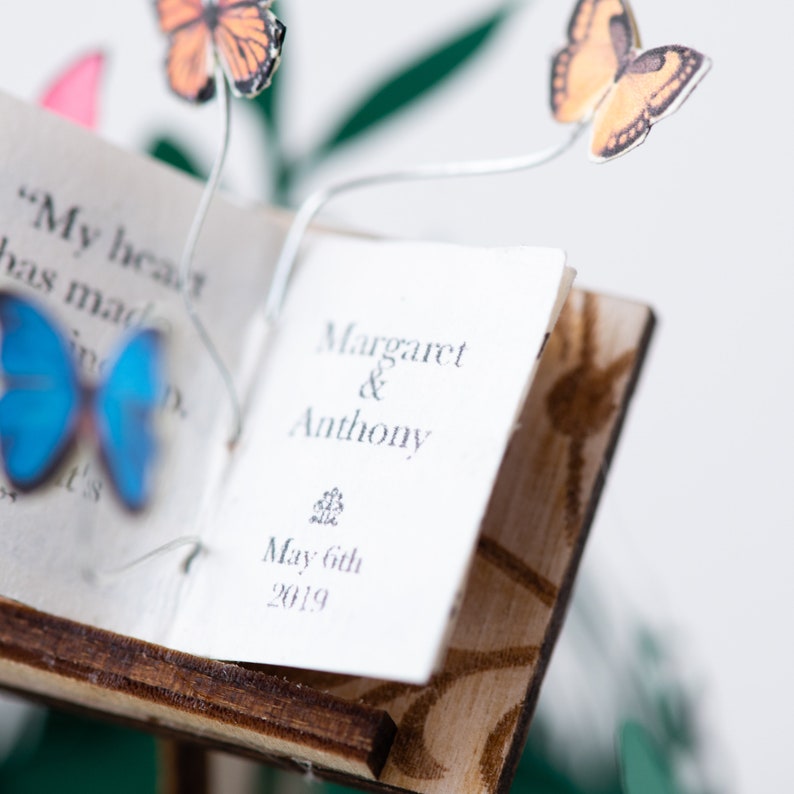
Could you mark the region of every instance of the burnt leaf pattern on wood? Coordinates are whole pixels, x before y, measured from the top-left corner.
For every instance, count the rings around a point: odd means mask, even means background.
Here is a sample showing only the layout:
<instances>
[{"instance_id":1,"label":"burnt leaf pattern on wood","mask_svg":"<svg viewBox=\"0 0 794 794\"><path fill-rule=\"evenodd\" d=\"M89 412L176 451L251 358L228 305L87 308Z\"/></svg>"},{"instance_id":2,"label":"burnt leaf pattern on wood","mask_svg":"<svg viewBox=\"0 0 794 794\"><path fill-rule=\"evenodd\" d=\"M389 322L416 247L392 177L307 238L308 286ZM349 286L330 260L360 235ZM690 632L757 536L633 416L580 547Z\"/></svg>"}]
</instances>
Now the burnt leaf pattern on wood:
<instances>
[{"instance_id":1,"label":"burnt leaf pattern on wood","mask_svg":"<svg viewBox=\"0 0 794 794\"><path fill-rule=\"evenodd\" d=\"M361 698L366 704L384 708L391 701L407 693L413 694L413 700L400 721L397 736L392 747L390 759L404 774L416 779L442 779L448 770L443 763L433 757L427 747L425 732L432 711L461 679L503 669L528 666L534 663L538 654L538 647L506 648L492 652L482 652L452 648L448 653L444 670L432 678L429 685L420 687L395 684L382 684L365 693Z\"/></svg>"},{"instance_id":2,"label":"burnt leaf pattern on wood","mask_svg":"<svg viewBox=\"0 0 794 794\"><path fill-rule=\"evenodd\" d=\"M596 334L599 317L595 295L584 294L578 360L574 366L563 373L548 393L546 403L548 417L554 429L568 439L568 453L565 508L565 533L572 544L582 522L582 500L584 467L586 462L585 447L590 437L602 431L613 417L619 405L617 386L620 379L628 373L634 364L636 351L632 349L618 356L608 366L601 368L596 364L598 352ZM564 314L560 321L565 324Z\"/></svg>"}]
</instances>

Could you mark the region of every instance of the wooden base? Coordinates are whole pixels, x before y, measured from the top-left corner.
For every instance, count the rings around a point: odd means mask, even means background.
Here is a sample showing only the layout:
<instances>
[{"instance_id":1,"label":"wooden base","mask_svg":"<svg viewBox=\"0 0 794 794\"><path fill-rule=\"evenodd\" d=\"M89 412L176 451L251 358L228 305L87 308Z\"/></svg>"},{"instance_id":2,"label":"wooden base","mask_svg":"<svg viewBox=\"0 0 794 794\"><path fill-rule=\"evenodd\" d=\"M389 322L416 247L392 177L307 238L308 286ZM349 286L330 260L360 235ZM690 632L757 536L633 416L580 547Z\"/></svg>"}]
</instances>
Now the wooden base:
<instances>
[{"instance_id":1,"label":"wooden base","mask_svg":"<svg viewBox=\"0 0 794 794\"><path fill-rule=\"evenodd\" d=\"M653 315L646 306L574 291L544 352L533 387L505 456L484 522L483 531L443 668L426 687L292 670L252 669L200 659L49 616L8 601L0 601L0 686L32 697L132 723L145 730L303 770L311 763L315 774L376 790L416 792L420 794L507 792L525 739L544 673L561 626L589 527L653 326Z\"/></svg>"},{"instance_id":2,"label":"wooden base","mask_svg":"<svg viewBox=\"0 0 794 794\"><path fill-rule=\"evenodd\" d=\"M283 756L344 771L365 778L374 778L381 771L396 729L386 712L322 693L278 677L184 654L49 615L4 599L0 603L0 684L7 689L48 703L105 716L189 743L261 757Z\"/></svg>"}]
</instances>

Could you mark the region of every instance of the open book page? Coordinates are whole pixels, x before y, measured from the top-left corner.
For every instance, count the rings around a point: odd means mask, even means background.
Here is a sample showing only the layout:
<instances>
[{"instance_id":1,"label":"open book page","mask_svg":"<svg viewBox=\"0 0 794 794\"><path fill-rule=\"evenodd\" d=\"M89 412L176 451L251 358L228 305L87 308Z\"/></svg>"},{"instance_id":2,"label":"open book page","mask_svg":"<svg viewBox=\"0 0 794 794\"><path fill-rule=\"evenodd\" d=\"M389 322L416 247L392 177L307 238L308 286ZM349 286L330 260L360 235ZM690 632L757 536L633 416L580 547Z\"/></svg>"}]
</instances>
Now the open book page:
<instances>
[{"instance_id":1,"label":"open book page","mask_svg":"<svg viewBox=\"0 0 794 794\"><path fill-rule=\"evenodd\" d=\"M322 233L308 238L276 327L264 329L263 305L285 229L268 211L215 200L198 248L193 289L198 310L238 384L245 409L243 435L233 451L226 443L232 419L221 380L186 316L176 285L176 265L202 186L151 161L115 150L77 127L8 99L0 98L6 130L0 141L0 272L2 287L40 298L72 340L86 380L93 382L125 326L148 322L169 328L169 389L161 416L165 432L155 500L145 514L130 516L115 501L95 449L84 443L48 484L27 495L0 490L0 594L62 616L215 658L281 664L418 682L427 680L439 656L466 574L492 487L544 341L573 277L560 251L527 248L487 250L437 244L365 240ZM184 573L184 549L163 554L122 573L120 566L186 534L202 537L203 551Z\"/></svg>"},{"instance_id":2,"label":"open book page","mask_svg":"<svg viewBox=\"0 0 794 794\"><path fill-rule=\"evenodd\" d=\"M437 244L362 240L320 236L310 242L288 293L284 312L265 349L247 411L244 438L224 473L209 522L208 553L197 560L188 595L179 614L172 644L205 655L260 661L415 682L425 681L434 669L458 594L465 578L496 475L549 325L569 284L562 252L545 249L484 250Z\"/></svg>"},{"instance_id":3,"label":"open book page","mask_svg":"<svg viewBox=\"0 0 794 794\"><path fill-rule=\"evenodd\" d=\"M122 152L58 117L0 95L3 130L0 145L0 287L40 300L73 344L87 383L97 382L100 368L130 324L149 323L168 329L168 391L161 420L165 434L154 502L144 515L129 516L117 503L95 449L83 443L50 483L29 494L6 495L0 502L0 593L49 612L148 639L161 640L171 619L184 577L180 565L185 549L157 558L121 576L104 575L177 537L195 533L209 491L210 457L225 450L224 437L232 422L221 381L186 317L177 286L177 264L203 185L144 157ZM259 209L246 209L217 198L213 205L198 249L193 280L194 300L225 360L236 370L241 353L240 341L248 321L264 298L284 228Z\"/></svg>"}]
</instances>

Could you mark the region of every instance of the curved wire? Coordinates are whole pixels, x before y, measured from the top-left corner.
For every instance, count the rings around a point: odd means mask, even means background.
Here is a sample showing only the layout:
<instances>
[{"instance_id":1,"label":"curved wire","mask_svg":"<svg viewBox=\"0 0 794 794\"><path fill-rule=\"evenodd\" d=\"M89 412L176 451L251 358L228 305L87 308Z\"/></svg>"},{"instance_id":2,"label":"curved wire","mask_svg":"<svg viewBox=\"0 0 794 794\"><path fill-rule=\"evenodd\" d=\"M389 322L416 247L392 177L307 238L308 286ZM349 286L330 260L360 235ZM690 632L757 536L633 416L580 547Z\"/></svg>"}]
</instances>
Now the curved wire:
<instances>
[{"instance_id":1,"label":"curved wire","mask_svg":"<svg viewBox=\"0 0 794 794\"><path fill-rule=\"evenodd\" d=\"M579 122L572 130L568 137L558 145L533 153L511 157L424 165L408 169L361 176L318 189L304 200L293 220L280 253L265 306L266 319L269 324L275 322L281 310L292 271L306 230L321 209L331 200L341 194L364 188L390 183L413 181L503 174L528 170L551 161L569 149L587 125Z\"/></svg>"},{"instance_id":2,"label":"curved wire","mask_svg":"<svg viewBox=\"0 0 794 794\"><path fill-rule=\"evenodd\" d=\"M231 373L197 312L190 294L190 285L195 251L210 205L218 186L228 150L230 133L230 94L225 75L219 67L216 72L216 84L218 91L218 99L221 110L221 138L215 159L186 239L180 262L178 274L180 290L186 311L203 344L223 381L233 411L233 423L228 445L233 446L239 438L242 430L241 408Z\"/></svg>"},{"instance_id":3,"label":"curved wire","mask_svg":"<svg viewBox=\"0 0 794 794\"><path fill-rule=\"evenodd\" d=\"M150 551L131 561L112 569L97 571L85 571L85 575L93 582L102 583L108 583L147 562L170 552L186 546L191 546L192 550L182 563L183 571L187 573L190 565L196 557L205 548L200 537L191 535L177 538Z\"/></svg>"}]
</instances>

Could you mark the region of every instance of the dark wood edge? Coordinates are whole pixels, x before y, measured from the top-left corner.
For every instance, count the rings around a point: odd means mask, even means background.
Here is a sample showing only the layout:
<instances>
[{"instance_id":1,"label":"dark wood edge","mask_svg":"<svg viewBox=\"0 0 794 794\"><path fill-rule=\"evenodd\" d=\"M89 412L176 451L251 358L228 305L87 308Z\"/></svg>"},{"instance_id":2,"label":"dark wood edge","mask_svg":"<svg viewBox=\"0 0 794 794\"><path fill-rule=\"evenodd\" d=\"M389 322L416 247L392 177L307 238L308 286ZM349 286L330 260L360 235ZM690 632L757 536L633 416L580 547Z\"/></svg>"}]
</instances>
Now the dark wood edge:
<instances>
[{"instance_id":1,"label":"dark wood edge","mask_svg":"<svg viewBox=\"0 0 794 794\"><path fill-rule=\"evenodd\" d=\"M274 755L213 737L205 736L160 723L154 718L144 721L99 709L10 686L0 682L0 691L36 704L65 713L147 733L159 739L192 746L201 751L224 753L282 770L302 774L309 772L324 780L335 781L349 786L376 791L405 791L382 785L377 781L357 777L349 773L326 768L297 758Z\"/></svg>"},{"instance_id":2,"label":"dark wood edge","mask_svg":"<svg viewBox=\"0 0 794 794\"><path fill-rule=\"evenodd\" d=\"M386 712L255 671L178 652L43 613L13 601L0 599L0 686L14 691L15 687L3 678L3 663L15 663L46 674L88 685L104 694L111 693L163 707L176 714L190 714L236 732L245 731L339 757L341 761L365 766L375 778L381 773L397 729ZM187 731L131 716L127 722L143 729L192 741L194 737ZM101 708L85 702L76 705L95 714L103 713ZM37 699L59 703L58 699L45 696ZM225 749L237 751L232 741Z\"/></svg>"}]
</instances>

